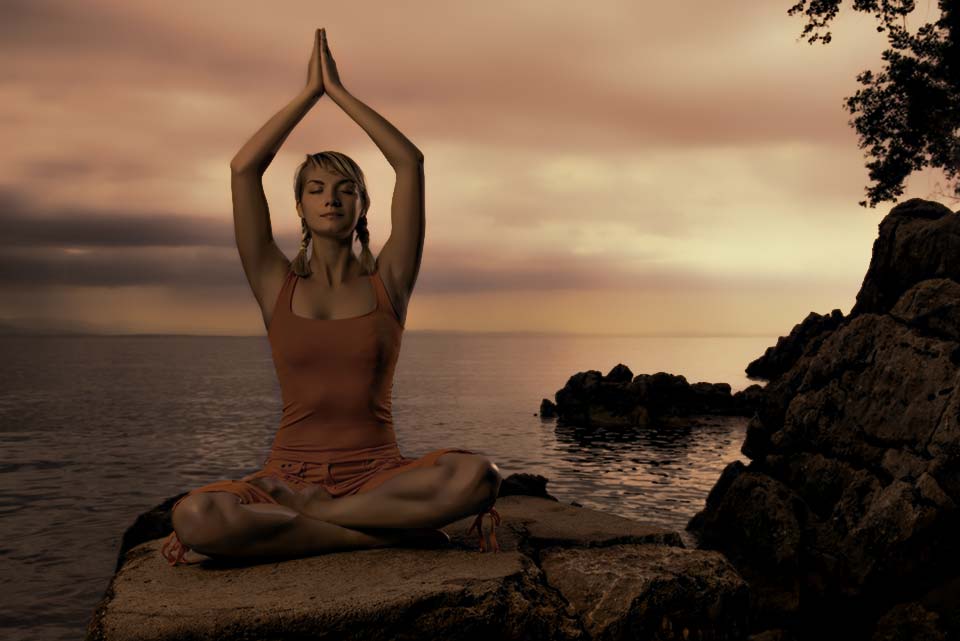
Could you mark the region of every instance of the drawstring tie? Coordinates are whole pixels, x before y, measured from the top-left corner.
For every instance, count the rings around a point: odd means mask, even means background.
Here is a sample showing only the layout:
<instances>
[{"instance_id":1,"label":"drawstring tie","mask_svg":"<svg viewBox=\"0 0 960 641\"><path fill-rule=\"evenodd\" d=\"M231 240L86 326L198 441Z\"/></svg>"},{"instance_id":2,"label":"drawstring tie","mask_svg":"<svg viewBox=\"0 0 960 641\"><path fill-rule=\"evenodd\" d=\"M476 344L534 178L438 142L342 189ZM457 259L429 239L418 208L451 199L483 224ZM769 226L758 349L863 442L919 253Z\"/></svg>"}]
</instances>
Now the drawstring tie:
<instances>
[{"instance_id":1,"label":"drawstring tie","mask_svg":"<svg viewBox=\"0 0 960 641\"><path fill-rule=\"evenodd\" d=\"M176 531L172 531L167 538L161 550L162 555L165 557L171 566L175 566L182 561L189 548L183 545L177 535Z\"/></svg>"},{"instance_id":2,"label":"drawstring tie","mask_svg":"<svg viewBox=\"0 0 960 641\"><path fill-rule=\"evenodd\" d=\"M467 531L467 536L476 528L478 533L479 541L479 550L482 552L486 551L482 525L482 521L484 514L490 514L491 520L490 538L491 542L491 551L500 552L500 547L496 539L495 532L495 527L501 523L501 518L497 511L491 505L491 507L479 513L476 517L473 523Z\"/></svg>"}]
</instances>

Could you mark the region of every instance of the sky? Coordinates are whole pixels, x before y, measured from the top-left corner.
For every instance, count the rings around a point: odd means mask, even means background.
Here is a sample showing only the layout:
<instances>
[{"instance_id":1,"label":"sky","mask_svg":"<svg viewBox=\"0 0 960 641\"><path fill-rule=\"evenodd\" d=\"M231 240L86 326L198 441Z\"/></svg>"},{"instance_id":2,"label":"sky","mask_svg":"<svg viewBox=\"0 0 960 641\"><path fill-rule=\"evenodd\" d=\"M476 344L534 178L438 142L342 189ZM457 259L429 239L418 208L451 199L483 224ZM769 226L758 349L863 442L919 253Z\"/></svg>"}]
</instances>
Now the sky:
<instances>
[{"instance_id":1,"label":"sky","mask_svg":"<svg viewBox=\"0 0 960 641\"><path fill-rule=\"evenodd\" d=\"M895 203L860 208L870 177L842 101L858 89L857 72L881 69L886 40L872 17L844 9L831 26L833 42L809 44L800 37L806 19L786 14L793 0L560 3L548 0L517 2L190 2L5 0L0 11L0 132L0 326L128 334L265 335L262 315L242 269L235 243L228 162L253 134L304 87L315 29L323 26L344 87L399 129L424 153L426 230L423 258L406 319L406 331L529 332L628 335L785 335L810 312L850 311L867 268L878 223ZM293 173L306 154L331 149L350 155L364 171L372 202L368 215L371 249L375 256L389 236L394 171L368 135L328 97L323 97L294 129L263 177L276 242L291 260L299 250L300 230L293 193ZM942 172L928 169L910 176L901 200L919 196L957 208L947 195ZM912 29L936 18L936 3L921 0L908 22Z\"/></svg>"}]
</instances>

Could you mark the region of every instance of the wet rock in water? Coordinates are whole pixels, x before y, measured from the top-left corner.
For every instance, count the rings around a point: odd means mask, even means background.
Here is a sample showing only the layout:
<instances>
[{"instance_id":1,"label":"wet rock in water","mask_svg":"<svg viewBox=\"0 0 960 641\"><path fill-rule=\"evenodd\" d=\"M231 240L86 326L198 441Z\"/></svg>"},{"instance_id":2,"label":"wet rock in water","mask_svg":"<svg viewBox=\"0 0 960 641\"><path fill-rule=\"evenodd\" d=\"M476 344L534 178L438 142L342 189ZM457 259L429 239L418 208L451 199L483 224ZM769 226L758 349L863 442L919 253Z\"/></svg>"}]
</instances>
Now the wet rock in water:
<instances>
[{"instance_id":1,"label":"wet rock in water","mask_svg":"<svg viewBox=\"0 0 960 641\"><path fill-rule=\"evenodd\" d=\"M548 399L542 399L539 414L542 418L555 418L557 415L557 410L556 406L553 402Z\"/></svg>"},{"instance_id":2,"label":"wet rock in water","mask_svg":"<svg viewBox=\"0 0 960 641\"><path fill-rule=\"evenodd\" d=\"M763 391L762 385L753 385L733 395L729 384L702 382L689 384L684 376L661 372L634 376L629 368L622 363L617 365L605 376L597 370L580 372L570 377L564 387L555 393L556 405L543 398L541 405L541 414L548 406L550 414L557 416L556 426L599 427L623 428L665 424L671 418L710 415L751 416L759 404Z\"/></svg>"}]
</instances>

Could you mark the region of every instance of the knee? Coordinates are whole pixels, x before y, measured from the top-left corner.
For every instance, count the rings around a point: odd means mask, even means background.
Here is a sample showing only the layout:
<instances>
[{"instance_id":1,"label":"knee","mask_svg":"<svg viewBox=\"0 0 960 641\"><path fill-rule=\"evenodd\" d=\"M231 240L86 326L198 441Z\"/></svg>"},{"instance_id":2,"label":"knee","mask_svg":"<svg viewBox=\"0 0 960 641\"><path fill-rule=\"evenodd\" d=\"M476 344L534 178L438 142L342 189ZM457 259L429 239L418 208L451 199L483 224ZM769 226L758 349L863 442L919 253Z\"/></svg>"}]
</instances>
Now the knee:
<instances>
[{"instance_id":1,"label":"knee","mask_svg":"<svg viewBox=\"0 0 960 641\"><path fill-rule=\"evenodd\" d=\"M502 479L499 467L490 459L480 456L475 456L464 468L458 476L461 481L454 490L461 500L465 497L485 507L491 505L497 498Z\"/></svg>"},{"instance_id":2,"label":"knee","mask_svg":"<svg viewBox=\"0 0 960 641\"><path fill-rule=\"evenodd\" d=\"M209 494L200 493L185 497L174 509L171 515L171 522L179 540L185 545L191 548L206 543L210 533L211 517L216 508Z\"/></svg>"},{"instance_id":3,"label":"knee","mask_svg":"<svg viewBox=\"0 0 960 641\"><path fill-rule=\"evenodd\" d=\"M493 461L488 460L486 469L483 478L485 483L489 484L490 494L491 494L490 498L495 501L499 494L499 490L503 479L500 469Z\"/></svg>"}]
</instances>

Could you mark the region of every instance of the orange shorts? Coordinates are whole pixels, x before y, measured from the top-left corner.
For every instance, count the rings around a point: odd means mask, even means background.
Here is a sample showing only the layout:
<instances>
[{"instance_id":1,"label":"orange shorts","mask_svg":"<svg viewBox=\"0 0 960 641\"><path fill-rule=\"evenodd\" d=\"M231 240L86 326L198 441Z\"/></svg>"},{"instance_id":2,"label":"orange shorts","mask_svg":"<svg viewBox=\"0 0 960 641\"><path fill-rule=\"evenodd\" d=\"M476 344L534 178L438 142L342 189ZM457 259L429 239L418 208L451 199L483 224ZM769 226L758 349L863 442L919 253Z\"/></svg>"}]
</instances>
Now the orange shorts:
<instances>
[{"instance_id":1,"label":"orange shorts","mask_svg":"<svg viewBox=\"0 0 960 641\"><path fill-rule=\"evenodd\" d=\"M226 492L236 495L241 503L278 503L267 492L248 481L263 477L273 477L284 481L293 491L298 492L313 485L320 485L335 498L368 492L403 471L435 465L439 456L449 452L476 454L469 450L454 448L445 448L432 451L419 458L409 458L398 456L352 460L329 463L313 463L270 457L262 469L238 480L219 480L192 490L178 500L171 508L170 513L187 497L201 492ZM168 536L161 552L172 566L180 563L187 549L179 540L175 531Z\"/></svg>"}]
</instances>

